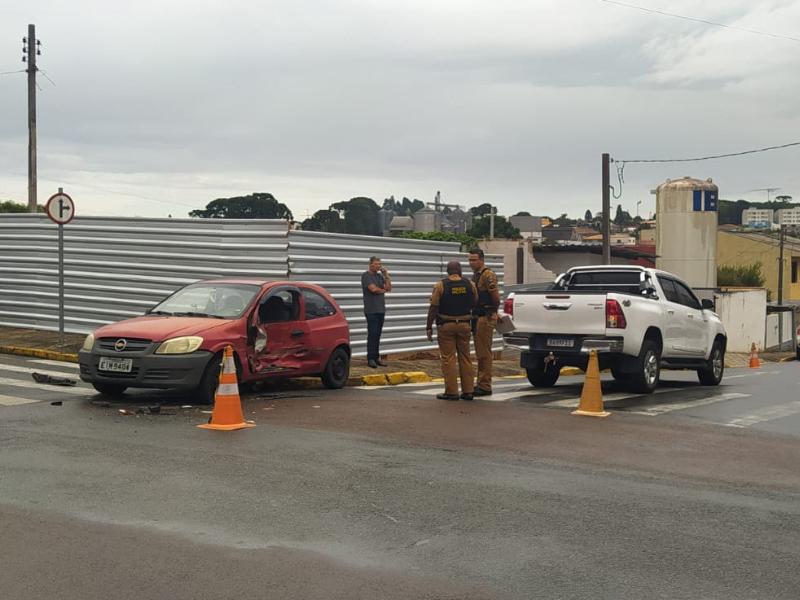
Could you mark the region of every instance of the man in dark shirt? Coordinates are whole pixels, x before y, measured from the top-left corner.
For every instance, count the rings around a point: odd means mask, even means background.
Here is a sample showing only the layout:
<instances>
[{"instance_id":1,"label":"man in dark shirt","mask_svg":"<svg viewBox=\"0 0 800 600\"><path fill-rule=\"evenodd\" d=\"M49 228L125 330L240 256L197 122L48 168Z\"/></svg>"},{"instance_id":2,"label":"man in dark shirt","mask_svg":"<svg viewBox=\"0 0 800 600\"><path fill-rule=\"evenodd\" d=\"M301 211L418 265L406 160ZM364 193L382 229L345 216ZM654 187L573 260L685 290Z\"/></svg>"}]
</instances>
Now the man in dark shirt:
<instances>
[{"instance_id":1,"label":"man in dark shirt","mask_svg":"<svg viewBox=\"0 0 800 600\"><path fill-rule=\"evenodd\" d=\"M364 308L367 324L368 333L367 350L368 366L374 368L387 365L380 358L379 346L385 315L385 294L391 291L392 285L388 272L382 265L380 258L373 256L370 261L368 270L363 273L361 278Z\"/></svg>"}]
</instances>

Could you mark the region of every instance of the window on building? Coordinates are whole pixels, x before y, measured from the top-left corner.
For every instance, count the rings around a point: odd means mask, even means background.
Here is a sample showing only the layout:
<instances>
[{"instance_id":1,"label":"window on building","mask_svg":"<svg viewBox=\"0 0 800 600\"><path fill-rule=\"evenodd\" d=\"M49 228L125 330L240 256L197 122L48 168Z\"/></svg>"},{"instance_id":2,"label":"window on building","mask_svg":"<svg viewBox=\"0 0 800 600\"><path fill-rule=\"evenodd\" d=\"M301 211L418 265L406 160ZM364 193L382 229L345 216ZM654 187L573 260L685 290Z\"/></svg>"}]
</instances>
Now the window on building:
<instances>
[{"instance_id":1,"label":"window on building","mask_svg":"<svg viewBox=\"0 0 800 600\"><path fill-rule=\"evenodd\" d=\"M791 283L798 283L798 270L800 270L800 258L793 258L791 265Z\"/></svg>"}]
</instances>

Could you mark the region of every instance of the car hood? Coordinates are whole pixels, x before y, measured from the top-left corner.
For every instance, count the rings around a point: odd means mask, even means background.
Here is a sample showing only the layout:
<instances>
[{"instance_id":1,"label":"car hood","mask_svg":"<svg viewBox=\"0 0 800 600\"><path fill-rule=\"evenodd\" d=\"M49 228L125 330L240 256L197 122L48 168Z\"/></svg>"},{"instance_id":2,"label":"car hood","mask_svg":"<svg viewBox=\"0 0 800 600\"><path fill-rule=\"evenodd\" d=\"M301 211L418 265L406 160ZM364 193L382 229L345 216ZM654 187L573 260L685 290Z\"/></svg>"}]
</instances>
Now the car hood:
<instances>
[{"instance_id":1,"label":"car hood","mask_svg":"<svg viewBox=\"0 0 800 600\"><path fill-rule=\"evenodd\" d=\"M103 326L93 332L96 338L110 337L148 339L157 342L180 336L201 335L210 331L230 324L233 320L196 317L184 317L149 315L138 317Z\"/></svg>"}]
</instances>

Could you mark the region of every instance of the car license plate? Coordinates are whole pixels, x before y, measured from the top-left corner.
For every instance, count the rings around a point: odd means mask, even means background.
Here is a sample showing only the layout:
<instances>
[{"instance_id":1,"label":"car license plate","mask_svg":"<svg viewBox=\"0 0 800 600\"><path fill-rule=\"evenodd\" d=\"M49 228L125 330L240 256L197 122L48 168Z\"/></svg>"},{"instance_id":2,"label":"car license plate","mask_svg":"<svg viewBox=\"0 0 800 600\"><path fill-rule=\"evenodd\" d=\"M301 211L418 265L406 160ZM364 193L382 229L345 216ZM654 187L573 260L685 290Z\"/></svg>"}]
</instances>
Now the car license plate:
<instances>
[{"instance_id":1,"label":"car license plate","mask_svg":"<svg viewBox=\"0 0 800 600\"><path fill-rule=\"evenodd\" d=\"M105 371L125 373L130 373L132 369L132 359L123 359L117 358L101 357L98 366L98 370Z\"/></svg>"},{"instance_id":2,"label":"car license plate","mask_svg":"<svg viewBox=\"0 0 800 600\"><path fill-rule=\"evenodd\" d=\"M567 338L547 338L547 346L560 347L574 347L574 340Z\"/></svg>"}]
</instances>

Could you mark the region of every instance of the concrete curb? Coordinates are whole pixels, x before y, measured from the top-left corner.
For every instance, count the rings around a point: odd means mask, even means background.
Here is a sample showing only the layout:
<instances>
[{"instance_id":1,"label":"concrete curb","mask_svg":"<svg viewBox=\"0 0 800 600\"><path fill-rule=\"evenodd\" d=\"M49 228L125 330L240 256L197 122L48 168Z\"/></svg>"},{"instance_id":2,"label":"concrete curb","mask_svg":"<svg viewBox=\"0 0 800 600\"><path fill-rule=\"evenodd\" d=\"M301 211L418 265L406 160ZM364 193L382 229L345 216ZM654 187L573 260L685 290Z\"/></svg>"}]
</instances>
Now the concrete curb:
<instances>
[{"instance_id":1,"label":"concrete curb","mask_svg":"<svg viewBox=\"0 0 800 600\"><path fill-rule=\"evenodd\" d=\"M78 363L78 355L73 353L66 353L47 350L12 346L0 346L0 353L39 358L43 359L74 363Z\"/></svg>"}]
</instances>

